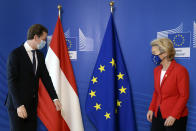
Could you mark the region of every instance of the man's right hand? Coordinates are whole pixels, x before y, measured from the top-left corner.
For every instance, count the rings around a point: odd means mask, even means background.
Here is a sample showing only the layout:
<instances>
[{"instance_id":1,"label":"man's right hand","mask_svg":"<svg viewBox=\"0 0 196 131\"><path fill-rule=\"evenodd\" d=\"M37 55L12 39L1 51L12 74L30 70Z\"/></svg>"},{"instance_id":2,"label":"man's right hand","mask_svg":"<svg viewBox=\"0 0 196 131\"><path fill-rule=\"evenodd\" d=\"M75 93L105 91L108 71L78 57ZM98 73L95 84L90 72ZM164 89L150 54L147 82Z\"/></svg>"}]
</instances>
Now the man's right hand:
<instances>
[{"instance_id":1,"label":"man's right hand","mask_svg":"<svg viewBox=\"0 0 196 131\"><path fill-rule=\"evenodd\" d=\"M24 105L22 105L17 108L17 113L19 117L24 119L27 118L27 113Z\"/></svg>"}]
</instances>

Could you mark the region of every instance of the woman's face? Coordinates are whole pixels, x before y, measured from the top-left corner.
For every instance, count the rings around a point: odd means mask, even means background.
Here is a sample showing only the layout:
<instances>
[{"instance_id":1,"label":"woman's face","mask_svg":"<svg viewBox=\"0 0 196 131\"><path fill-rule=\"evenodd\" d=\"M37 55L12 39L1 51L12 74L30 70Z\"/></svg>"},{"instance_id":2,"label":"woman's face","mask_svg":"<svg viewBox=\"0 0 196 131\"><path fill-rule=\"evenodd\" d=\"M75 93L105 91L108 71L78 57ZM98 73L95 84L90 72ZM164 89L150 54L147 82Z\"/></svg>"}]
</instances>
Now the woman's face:
<instances>
[{"instance_id":1,"label":"woman's face","mask_svg":"<svg viewBox=\"0 0 196 131\"><path fill-rule=\"evenodd\" d=\"M160 51L158 46L152 46L152 54L154 55L158 55L161 60L163 60L167 55L167 53L166 52L162 53Z\"/></svg>"},{"instance_id":2,"label":"woman's face","mask_svg":"<svg viewBox=\"0 0 196 131\"><path fill-rule=\"evenodd\" d=\"M159 47L157 46L152 46L152 54L155 55L159 55L160 53Z\"/></svg>"}]
</instances>

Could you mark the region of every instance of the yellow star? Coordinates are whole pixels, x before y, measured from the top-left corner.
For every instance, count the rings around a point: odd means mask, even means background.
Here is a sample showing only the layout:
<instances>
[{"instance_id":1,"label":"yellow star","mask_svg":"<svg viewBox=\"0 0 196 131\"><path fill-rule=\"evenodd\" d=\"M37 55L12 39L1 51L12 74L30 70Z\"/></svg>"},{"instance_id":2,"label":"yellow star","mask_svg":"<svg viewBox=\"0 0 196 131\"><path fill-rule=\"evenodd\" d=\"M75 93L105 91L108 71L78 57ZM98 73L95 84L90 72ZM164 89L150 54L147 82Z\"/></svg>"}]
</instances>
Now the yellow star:
<instances>
[{"instance_id":1,"label":"yellow star","mask_svg":"<svg viewBox=\"0 0 196 131\"><path fill-rule=\"evenodd\" d=\"M121 72L117 75L118 79L118 80L123 79L124 74L121 74Z\"/></svg>"},{"instance_id":2,"label":"yellow star","mask_svg":"<svg viewBox=\"0 0 196 131\"><path fill-rule=\"evenodd\" d=\"M98 82L97 79L98 78L93 76L93 79L91 80L93 83L93 84Z\"/></svg>"},{"instance_id":3,"label":"yellow star","mask_svg":"<svg viewBox=\"0 0 196 131\"><path fill-rule=\"evenodd\" d=\"M112 65L113 67L114 65L116 68L116 64L114 59L112 57L112 61L110 62Z\"/></svg>"},{"instance_id":4,"label":"yellow star","mask_svg":"<svg viewBox=\"0 0 196 131\"><path fill-rule=\"evenodd\" d=\"M106 121L109 117L110 119L110 113L105 112L107 113L104 115L106 117Z\"/></svg>"},{"instance_id":5,"label":"yellow star","mask_svg":"<svg viewBox=\"0 0 196 131\"><path fill-rule=\"evenodd\" d=\"M121 93L119 94L126 93L126 88L122 88L124 87L122 85L121 89L119 89Z\"/></svg>"},{"instance_id":6,"label":"yellow star","mask_svg":"<svg viewBox=\"0 0 196 131\"><path fill-rule=\"evenodd\" d=\"M101 107L101 104L96 103L96 105L92 107L96 108L96 112L98 109L101 109L100 105Z\"/></svg>"},{"instance_id":7,"label":"yellow star","mask_svg":"<svg viewBox=\"0 0 196 131\"><path fill-rule=\"evenodd\" d=\"M121 105L122 101L117 100L117 106L121 107Z\"/></svg>"},{"instance_id":8,"label":"yellow star","mask_svg":"<svg viewBox=\"0 0 196 131\"><path fill-rule=\"evenodd\" d=\"M105 66L100 65L100 67L98 69L101 71L99 72L105 71Z\"/></svg>"},{"instance_id":9,"label":"yellow star","mask_svg":"<svg viewBox=\"0 0 196 131\"><path fill-rule=\"evenodd\" d=\"M88 94L92 97L91 98L94 96L97 96L95 95L96 91L93 92L91 89L91 92Z\"/></svg>"}]
</instances>

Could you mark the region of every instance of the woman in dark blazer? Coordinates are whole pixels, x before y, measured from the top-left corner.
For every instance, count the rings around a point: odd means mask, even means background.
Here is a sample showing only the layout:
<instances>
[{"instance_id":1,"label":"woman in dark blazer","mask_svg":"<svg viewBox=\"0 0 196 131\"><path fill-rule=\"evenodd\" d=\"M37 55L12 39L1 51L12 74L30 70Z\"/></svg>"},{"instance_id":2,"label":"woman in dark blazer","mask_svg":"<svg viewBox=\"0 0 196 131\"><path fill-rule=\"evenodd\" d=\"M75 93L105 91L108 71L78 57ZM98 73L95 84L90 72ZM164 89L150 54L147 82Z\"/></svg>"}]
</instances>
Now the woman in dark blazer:
<instances>
[{"instance_id":1,"label":"woman in dark blazer","mask_svg":"<svg viewBox=\"0 0 196 131\"><path fill-rule=\"evenodd\" d=\"M185 67L179 64L174 60L175 52L172 41L167 38L160 38L162 39L157 39L151 42L152 50L152 54L154 55L154 59L159 66L157 66L154 70L154 91L151 103L150 104L149 110L147 114L147 120L151 122L152 122L152 126L151 131L186 131L186 126L187 120L188 110L186 105L189 97L189 76L188 72Z\"/></svg>"}]
</instances>

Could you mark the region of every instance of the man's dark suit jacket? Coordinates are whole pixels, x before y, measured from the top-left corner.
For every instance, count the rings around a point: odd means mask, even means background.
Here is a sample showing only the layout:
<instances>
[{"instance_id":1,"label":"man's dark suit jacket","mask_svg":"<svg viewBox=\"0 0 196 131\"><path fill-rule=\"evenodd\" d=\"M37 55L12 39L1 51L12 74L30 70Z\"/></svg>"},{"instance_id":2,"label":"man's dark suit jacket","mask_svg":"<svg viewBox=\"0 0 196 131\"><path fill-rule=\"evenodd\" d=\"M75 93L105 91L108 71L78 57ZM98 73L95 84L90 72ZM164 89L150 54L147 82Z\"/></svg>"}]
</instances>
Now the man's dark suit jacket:
<instances>
[{"instance_id":1,"label":"man's dark suit jacket","mask_svg":"<svg viewBox=\"0 0 196 131\"><path fill-rule=\"evenodd\" d=\"M27 111L28 117L30 118L35 116L36 114L37 105L38 101L38 94L39 80L41 77L41 79L47 90L52 100L57 99L57 96L55 91L50 77L47 69L45 63L44 55L38 50L36 50L37 55L38 63L36 74L33 71L33 66L31 61L24 47L24 45L22 45L11 52L8 59L7 66L8 87L8 94L5 103L9 111L10 110L16 110L19 106L24 105Z\"/></svg>"}]
</instances>

